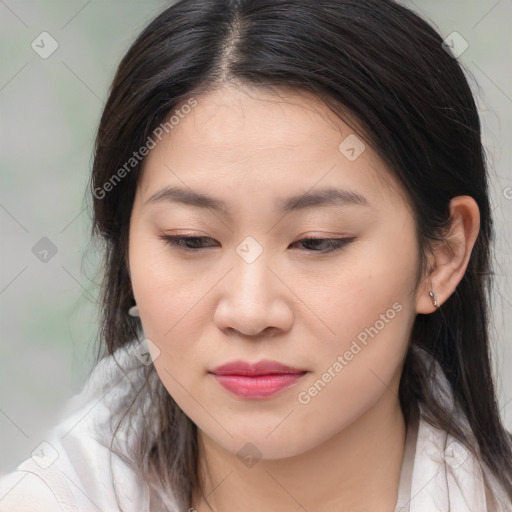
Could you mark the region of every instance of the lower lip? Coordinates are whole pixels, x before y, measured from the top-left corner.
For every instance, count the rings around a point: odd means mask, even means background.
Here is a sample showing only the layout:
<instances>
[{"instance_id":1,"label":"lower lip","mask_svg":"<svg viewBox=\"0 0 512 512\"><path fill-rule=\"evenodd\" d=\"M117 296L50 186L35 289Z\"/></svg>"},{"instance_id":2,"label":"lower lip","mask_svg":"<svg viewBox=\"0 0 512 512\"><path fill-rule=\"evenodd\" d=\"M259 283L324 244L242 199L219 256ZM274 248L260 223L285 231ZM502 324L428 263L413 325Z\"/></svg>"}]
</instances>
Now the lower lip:
<instances>
[{"instance_id":1,"label":"lower lip","mask_svg":"<svg viewBox=\"0 0 512 512\"><path fill-rule=\"evenodd\" d=\"M286 388L290 387L307 372L301 373L270 374L253 376L243 375L221 375L213 374L217 381L226 389L238 396L245 398L265 398L273 395Z\"/></svg>"}]
</instances>

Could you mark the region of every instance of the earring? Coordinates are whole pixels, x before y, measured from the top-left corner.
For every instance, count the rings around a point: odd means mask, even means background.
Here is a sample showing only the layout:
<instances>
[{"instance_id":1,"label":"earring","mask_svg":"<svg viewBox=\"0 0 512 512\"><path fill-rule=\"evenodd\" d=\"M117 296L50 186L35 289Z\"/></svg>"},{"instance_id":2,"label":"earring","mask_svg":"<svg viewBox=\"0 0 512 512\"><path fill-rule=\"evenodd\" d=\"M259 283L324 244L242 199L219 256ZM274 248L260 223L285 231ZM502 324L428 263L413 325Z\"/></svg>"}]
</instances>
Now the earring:
<instances>
[{"instance_id":1,"label":"earring","mask_svg":"<svg viewBox=\"0 0 512 512\"><path fill-rule=\"evenodd\" d=\"M432 300L433 306L437 308L438 307L438 303L433 292L431 290L429 293L429 297L430 296Z\"/></svg>"},{"instance_id":2,"label":"earring","mask_svg":"<svg viewBox=\"0 0 512 512\"><path fill-rule=\"evenodd\" d=\"M130 307L128 311L128 315L132 316L133 317L138 317L139 315L139 311L137 305L133 305L135 306Z\"/></svg>"}]
</instances>

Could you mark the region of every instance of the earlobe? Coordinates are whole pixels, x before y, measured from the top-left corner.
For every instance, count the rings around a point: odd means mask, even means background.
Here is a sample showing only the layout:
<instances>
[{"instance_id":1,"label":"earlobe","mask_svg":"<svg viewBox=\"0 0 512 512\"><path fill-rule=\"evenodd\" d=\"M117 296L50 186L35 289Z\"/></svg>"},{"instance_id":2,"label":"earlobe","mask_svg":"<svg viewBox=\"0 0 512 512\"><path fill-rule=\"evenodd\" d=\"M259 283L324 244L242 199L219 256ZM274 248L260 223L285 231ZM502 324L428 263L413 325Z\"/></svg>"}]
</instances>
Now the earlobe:
<instances>
[{"instance_id":1,"label":"earlobe","mask_svg":"<svg viewBox=\"0 0 512 512\"><path fill-rule=\"evenodd\" d=\"M432 290L430 291L429 292L429 296L431 297L433 306L436 308L439 307L438 301L436 300L435 295Z\"/></svg>"},{"instance_id":2,"label":"earlobe","mask_svg":"<svg viewBox=\"0 0 512 512\"><path fill-rule=\"evenodd\" d=\"M450 297L463 277L466 271L473 248L477 238L480 226L480 215L478 206L475 200L469 196L457 196L450 201L450 215L451 219L449 231L444 240L433 246L431 255L432 259L431 264L432 271L426 277L421 287L417 302L417 312L425 314L432 313Z\"/></svg>"},{"instance_id":3,"label":"earlobe","mask_svg":"<svg viewBox=\"0 0 512 512\"><path fill-rule=\"evenodd\" d=\"M416 313L429 314L435 312L441 305L437 295L436 294L433 289L434 285L433 284L427 292L424 288L419 296L417 300Z\"/></svg>"}]
</instances>

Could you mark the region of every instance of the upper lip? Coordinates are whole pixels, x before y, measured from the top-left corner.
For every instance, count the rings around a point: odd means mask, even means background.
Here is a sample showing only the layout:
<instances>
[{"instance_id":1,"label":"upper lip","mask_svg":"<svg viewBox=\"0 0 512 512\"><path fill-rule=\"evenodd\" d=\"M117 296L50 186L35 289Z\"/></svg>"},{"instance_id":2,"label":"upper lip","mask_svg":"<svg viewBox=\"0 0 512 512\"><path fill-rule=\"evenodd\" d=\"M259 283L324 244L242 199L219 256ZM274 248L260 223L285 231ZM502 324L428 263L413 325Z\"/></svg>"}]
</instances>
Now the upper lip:
<instances>
[{"instance_id":1,"label":"upper lip","mask_svg":"<svg viewBox=\"0 0 512 512\"><path fill-rule=\"evenodd\" d=\"M272 360L261 360L255 363L237 360L218 366L210 372L219 375L265 375L272 374L295 373L304 373L306 370L289 366Z\"/></svg>"}]
</instances>

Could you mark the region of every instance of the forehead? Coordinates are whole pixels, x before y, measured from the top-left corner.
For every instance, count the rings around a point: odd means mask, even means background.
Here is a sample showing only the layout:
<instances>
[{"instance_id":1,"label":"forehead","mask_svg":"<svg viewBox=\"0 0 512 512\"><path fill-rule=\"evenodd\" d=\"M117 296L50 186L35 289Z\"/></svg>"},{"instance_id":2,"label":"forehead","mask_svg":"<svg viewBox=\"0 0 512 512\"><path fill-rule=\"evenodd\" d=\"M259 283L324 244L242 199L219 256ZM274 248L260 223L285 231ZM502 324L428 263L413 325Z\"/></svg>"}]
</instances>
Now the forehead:
<instances>
[{"instance_id":1,"label":"forehead","mask_svg":"<svg viewBox=\"0 0 512 512\"><path fill-rule=\"evenodd\" d=\"M354 131L351 127L338 117L318 98L312 95L292 90L226 86L193 98L196 106L182 110L179 104L167 117L174 115L172 127L166 131L145 159L138 188L144 201L163 186L176 185L213 191L247 194L254 198L263 190L268 195L274 190L287 190L293 195L318 184L324 186L346 185L350 189L365 189L370 196L380 194L384 188L397 188L397 184L382 160Z\"/></svg>"},{"instance_id":2,"label":"forehead","mask_svg":"<svg viewBox=\"0 0 512 512\"><path fill-rule=\"evenodd\" d=\"M351 129L340 120L315 96L288 90L274 90L244 86L225 86L195 98L197 105L181 118L164 139L163 144L169 150L192 151L199 154L204 153L212 158L227 160L231 158L256 157L260 151L268 154L274 151L282 152L288 150L290 163L307 155L313 158L319 158L322 150L340 140L344 133L352 133ZM175 110L180 111L180 105Z\"/></svg>"}]
</instances>

